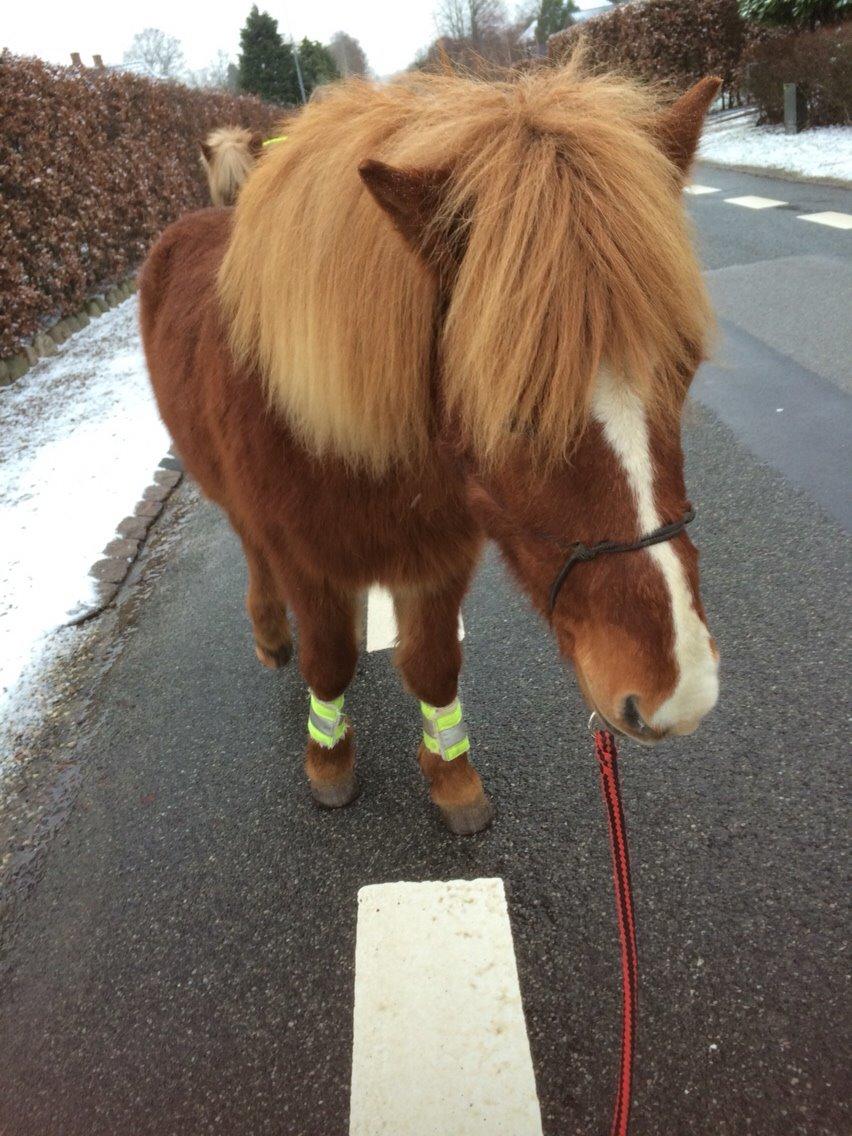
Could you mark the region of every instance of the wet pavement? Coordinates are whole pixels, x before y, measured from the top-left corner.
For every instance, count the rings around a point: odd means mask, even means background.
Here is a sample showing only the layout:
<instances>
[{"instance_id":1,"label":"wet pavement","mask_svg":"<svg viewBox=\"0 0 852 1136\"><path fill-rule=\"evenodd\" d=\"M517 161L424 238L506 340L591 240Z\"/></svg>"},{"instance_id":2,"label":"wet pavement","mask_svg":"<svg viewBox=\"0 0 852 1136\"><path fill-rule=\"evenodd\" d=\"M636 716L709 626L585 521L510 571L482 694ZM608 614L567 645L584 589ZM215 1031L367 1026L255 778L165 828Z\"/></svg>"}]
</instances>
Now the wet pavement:
<instances>
[{"instance_id":1,"label":"wet pavement","mask_svg":"<svg viewBox=\"0 0 852 1136\"><path fill-rule=\"evenodd\" d=\"M464 694L476 761L499 812L491 831L465 840L448 835L431 809L415 761L419 720L384 651L363 656L346 705L355 726L363 791L356 804L336 814L312 806L300 771L307 700L295 667L273 674L258 667L243 610L244 569L236 541L220 515L187 485L179 488L137 570L137 589L89 647L74 684L81 710L42 742L44 764L72 750L76 782L66 787L67 813L42 842L37 864L9 890L0 999L0 1131L5 1136L242 1133L330 1136L347 1132L357 890L373 882L497 876L504 879L544 1129L547 1136L605 1132L617 1063L619 977L606 834L583 706L545 631L489 552L465 606ZM805 466L757 444L758 412L703 406L701 385L686 433L689 490L699 513L692 535L702 552L703 596L724 661L721 705L696 736L651 752L625 746L623 774L634 870L642 976L634 1126L648 1136L834 1135L849 1130L845 968L844 775L846 763L848 536ZM748 341L753 366L799 389L803 368L779 350L766 329ZM726 213L694 207L703 242L739 264L737 231L725 235ZM782 237L750 236L764 259L800 254ZM838 233L826 249L815 226L801 226L813 237L806 255L839 256ZM736 175L738 192L760 192L759 179Z\"/></svg>"}]
</instances>

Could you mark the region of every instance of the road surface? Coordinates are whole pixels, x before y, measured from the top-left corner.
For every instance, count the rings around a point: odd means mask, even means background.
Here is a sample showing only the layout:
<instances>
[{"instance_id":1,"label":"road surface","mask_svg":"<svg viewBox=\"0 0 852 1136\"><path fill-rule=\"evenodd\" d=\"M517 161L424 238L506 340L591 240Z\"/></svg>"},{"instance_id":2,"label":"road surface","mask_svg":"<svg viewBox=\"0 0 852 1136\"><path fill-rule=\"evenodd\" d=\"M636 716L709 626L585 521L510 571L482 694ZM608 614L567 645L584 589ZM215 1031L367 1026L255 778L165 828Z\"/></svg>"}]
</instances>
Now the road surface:
<instances>
[{"instance_id":1,"label":"road surface","mask_svg":"<svg viewBox=\"0 0 852 1136\"><path fill-rule=\"evenodd\" d=\"M377 1006L391 1024L359 1020L359 1094L371 1074L369 1038L386 1028L422 1054L419 1091L432 1100L466 1091L451 1067L436 1073L438 1051L464 1040L462 1068L485 1047L488 1005L439 998L446 946L399 922L422 971L369 955L367 923L396 892L367 892L358 912L358 889L401 881L503 880L511 930L500 913L479 949L500 971L507 1006L518 982L525 1016L499 1070L481 1060L474 1095L530 1089L523 1062L531 1060L543 1132L550 1136L607 1132L618 1050L618 963L606 837L584 707L549 638L489 553L465 606L463 694L478 767L499 811L493 829L469 840L450 837L429 806L415 761L419 718L382 648L363 655L347 703L357 733L363 793L349 810L321 814L310 803L300 767L307 697L295 668L269 674L257 666L242 606L244 570L236 542L217 511L185 484L174 499L140 568L138 587L72 678L82 709L65 733L45 735L59 789L11 863L0 997L0 1131L6 1136L206 1135L343 1136L349 1129L356 946L362 1007ZM836 1136L849 1131L843 784L847 751L848 469L851 231L799 218L814 213L852 214L849 192L700 166L694 181L713 191L688 198L722 325L717 362L702 369L686 432L689 489L699 515L692 534L701 549L704 599L724 662L721 705L695 737L649 752L625 746L623 774L634 870L641 963L641 1013L634 1112L636 1131L649 1136ZM406 1128L387 1120L414 1089L401 1070L394 1090L369 1106L370 1132L455 1134L413 1107ZM456 1131L526 1136L536 1125L477 1127L473 1111ZM727 201L734 196L782 202L759 209ZM352 1099L352 1118L365 1116L364 1095ZM401 1023L402 1004L420 1009Z\"/></svg>"}]
</instances>

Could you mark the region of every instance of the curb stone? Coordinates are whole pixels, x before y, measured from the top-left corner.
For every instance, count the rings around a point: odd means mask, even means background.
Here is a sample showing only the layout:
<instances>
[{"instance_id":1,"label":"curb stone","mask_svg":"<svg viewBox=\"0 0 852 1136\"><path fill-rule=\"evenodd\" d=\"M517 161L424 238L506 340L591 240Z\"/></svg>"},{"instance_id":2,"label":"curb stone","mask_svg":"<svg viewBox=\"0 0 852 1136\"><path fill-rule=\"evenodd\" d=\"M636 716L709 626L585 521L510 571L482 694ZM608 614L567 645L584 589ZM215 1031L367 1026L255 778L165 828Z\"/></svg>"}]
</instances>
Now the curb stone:
<instances>
[{"instance_id":1,"label":"curb stone","mask_svg":"<svg viewBox=\"0 0 852 1136\"><path fill-rule=\"evenodd\" d=\"M7 383L13 382L24 375L30 367L24 354L20 353L6 360L8 377Z\"/></svg>"},{"instance_id":2,"label":"curb stone","mask_svg":"<svg viewBox=\"0 0 852 1136\"><path fill-rule=\"evenodd\" d=\"M40 332L34 338L33 343L33 347L37 356L44 357L52 356L57 354L57 347L53 340L45 332Z\"/></svg>"},{"instance_id":3,"label":"curb stone","mask_svg":"<svg viewBox=\"0 0 852 1136\"><path fill-rule=\"evenodd\" d=\"M95 598L91 603L80 605L70 613L64 626L77 626L95 617L114 601L139 555L151 527L162 511L165 502L183 479L183 466L173 447L163 458L135 508L134 515L125 517L116 527L116 536L112 537L105 547L103 556L90 568L89 575L96 581Z\"/></svg>"},{"instance_id":4,"label":"curb stone","mask_svg":"<svg viewBox=\"0 0 852 1136\"><path fill-rule=\"evenodd\" d=\"M716 169L748 174L765 178L830 188L852 189L852 181L845 179L823 174L817 175L809 175L778 167L768 167L718 161L718 160L702 156L699 152L696 158L696 165L703 165Z\"/></svg>"},{"instance_id":5,"label":"curb stone","mask_svg":"<svg viewBox=\"0 0 852 1136\"><path fill-rule=\"evenodd\" d=\"M83 329L95 318L128 299L137 291L136 274L131 274L117 285L109 288L105 294L95 295L86 300L79 311L55 321L50 327L41 330L34 335L31 342L23 344L15 355L0 359L0 387L9 385L21 377L42 358L56 355L58 347L77 331Z\"/></svg>"}]
</instances>

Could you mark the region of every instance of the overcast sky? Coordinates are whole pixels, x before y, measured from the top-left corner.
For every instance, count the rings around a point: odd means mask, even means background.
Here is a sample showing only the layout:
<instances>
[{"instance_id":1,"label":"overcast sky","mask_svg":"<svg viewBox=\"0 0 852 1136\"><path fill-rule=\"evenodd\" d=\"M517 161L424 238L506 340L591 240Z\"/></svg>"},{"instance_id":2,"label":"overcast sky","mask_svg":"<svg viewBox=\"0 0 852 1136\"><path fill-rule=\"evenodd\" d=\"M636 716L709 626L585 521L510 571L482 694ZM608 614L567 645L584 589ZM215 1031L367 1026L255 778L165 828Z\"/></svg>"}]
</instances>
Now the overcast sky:
<instances>
[{"instance_id":1,"label":"overcast sky","mask_svg":"<svg viewBox=\"0 0 852 1136\"><path fill-rule=\"evenodd\" d=\"M93 53L100 53L107 64L119 63L134 34L146 27L156 27L181 41L190 69L206 67L221 49L235 60L239 45L239 32L253 0L140 0L84 0L80 4L70 0L5 0L0 28L0 44L18 54L35 55L53 62L69 63L71 51L79 51L87 64ZM420 49L436 36L433 13L440 0L289 0L266 3L260 0L258 6L278 19L280 31L285 34L327 42L334 32L341 29L359 39L376 74L387 75L407 66ZM579 0L579 7L591 7L600 0Z\"/></svg>"}]
</instances>

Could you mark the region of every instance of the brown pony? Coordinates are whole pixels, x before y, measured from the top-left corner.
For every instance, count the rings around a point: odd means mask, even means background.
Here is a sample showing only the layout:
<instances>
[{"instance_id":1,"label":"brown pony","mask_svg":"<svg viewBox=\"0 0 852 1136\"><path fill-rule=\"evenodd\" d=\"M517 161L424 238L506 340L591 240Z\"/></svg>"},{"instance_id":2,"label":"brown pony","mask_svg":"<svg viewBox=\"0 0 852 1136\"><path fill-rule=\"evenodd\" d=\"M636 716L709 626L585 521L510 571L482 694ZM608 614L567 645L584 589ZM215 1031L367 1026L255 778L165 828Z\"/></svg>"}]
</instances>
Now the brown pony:
<instances>
[{"instance_id":1,"label":"brown pony","mask_svg":"<svg viewBox=\"0 0 852 1136\"><path fill-rule=\"evenodd\" d=\"M572 661L588 703L620 731L646 742L693 730L718 697L717 657L698 596L697 552L684 533L640 551L601 557L572 569L551 608L549 592L573 542L632 541L682 517L686 504L680 436L681 409L711 324L699 268L692 252L680 193L717 80L703 80L667 109L627 80L585 76L576 65L499 82L417 74L388 85L353 82L337 87L290 126L287 144L269 148L233 210L209 210L184 217L163 234L147 261L141 283L142 334L159 408L188 467L208 495L225 509L244 546L249 576L247 604L259 660L270 668L286 664L292 653L287 607L299 621L300 667L311 693L306 768L314 798L326 806L344 806L355 794L353 730L343 714L343 696L357 665L356 616L360 592L376 581L391 589L399 630L396 661L407 687L421 702L424 732L418 759L449 828L463 834L485 827L493 812L471 759L456 689L462 661L457 616L487 534L495 540L519 583L551 625L563 657Z\"/></svg>"},{"instance_id":2,"label":"brown pony","mask_svg":"<svg viewBox=\"0 0 852 1136\"><path fill-rule=\"evenodd\" d=\"M231 206L235 204L237 195L262 151L263 139L261 134L241 127L227 126L214 129L201 144L201 158L207 176L212 204L216 206Z\"/></svg>"}]
</instances>

